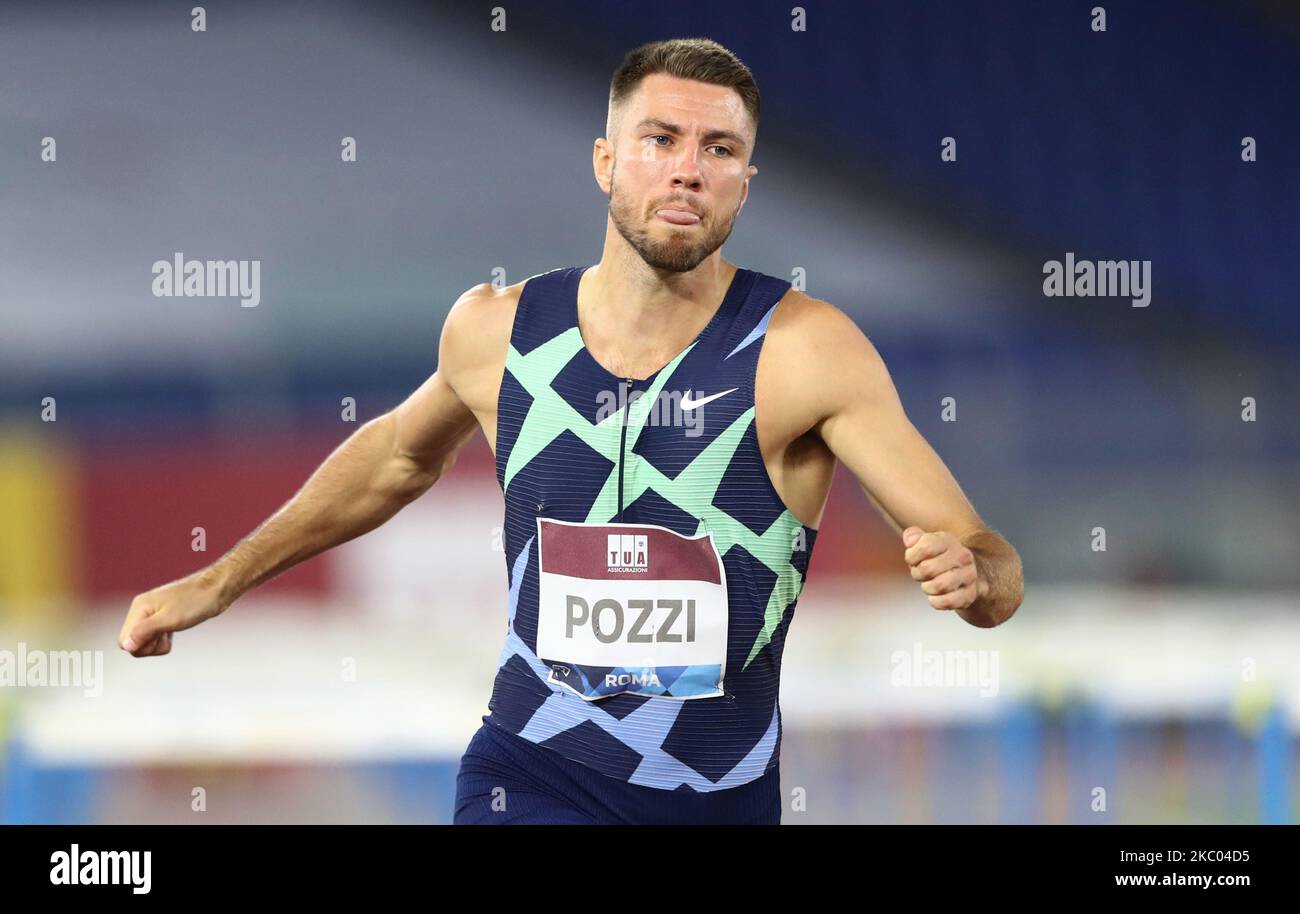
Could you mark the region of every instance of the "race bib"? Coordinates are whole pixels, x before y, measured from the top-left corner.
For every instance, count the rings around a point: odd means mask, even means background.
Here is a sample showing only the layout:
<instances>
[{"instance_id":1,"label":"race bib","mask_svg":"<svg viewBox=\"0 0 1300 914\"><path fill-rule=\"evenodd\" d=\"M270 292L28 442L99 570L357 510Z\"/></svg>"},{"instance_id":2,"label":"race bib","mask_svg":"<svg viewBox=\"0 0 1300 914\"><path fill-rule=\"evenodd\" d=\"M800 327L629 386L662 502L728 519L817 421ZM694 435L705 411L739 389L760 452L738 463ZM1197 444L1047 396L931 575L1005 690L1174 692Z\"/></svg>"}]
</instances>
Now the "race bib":
<instances>
[{"instance_id":1,"label":"race bib","mask_svg":"<svg viewBox=\"0 0 1300 914\"><path fill-rule=\"evenodd\" d=\"M622 693L688 699L722 696L726 660L728 609L725 570L710 533L688 538L664 527L629 523L585 524L538 518L539 603L536 654L551 670L549 681L566 687L589 701Z\"/></svg>"}]
</instances>

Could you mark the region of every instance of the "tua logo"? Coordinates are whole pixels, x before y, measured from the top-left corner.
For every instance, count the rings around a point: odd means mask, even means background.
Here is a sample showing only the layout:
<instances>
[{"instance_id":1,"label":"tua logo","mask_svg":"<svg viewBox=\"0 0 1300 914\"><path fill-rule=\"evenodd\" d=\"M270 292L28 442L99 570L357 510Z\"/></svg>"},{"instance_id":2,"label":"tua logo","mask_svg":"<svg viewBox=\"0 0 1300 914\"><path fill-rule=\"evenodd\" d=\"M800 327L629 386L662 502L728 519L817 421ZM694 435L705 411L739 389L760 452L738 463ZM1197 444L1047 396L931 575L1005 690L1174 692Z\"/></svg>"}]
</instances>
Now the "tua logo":
<instances>
[{"instance_id":1,"label":"tua logo","mask_svg":"<svg viewBox=\"0 0 1300 914\"><path fill-rule=\"evenodd\" d=\"M608 571L648 571L648 536L644 534L608 534L607 557Z\"/></svg>"}]
</instances>

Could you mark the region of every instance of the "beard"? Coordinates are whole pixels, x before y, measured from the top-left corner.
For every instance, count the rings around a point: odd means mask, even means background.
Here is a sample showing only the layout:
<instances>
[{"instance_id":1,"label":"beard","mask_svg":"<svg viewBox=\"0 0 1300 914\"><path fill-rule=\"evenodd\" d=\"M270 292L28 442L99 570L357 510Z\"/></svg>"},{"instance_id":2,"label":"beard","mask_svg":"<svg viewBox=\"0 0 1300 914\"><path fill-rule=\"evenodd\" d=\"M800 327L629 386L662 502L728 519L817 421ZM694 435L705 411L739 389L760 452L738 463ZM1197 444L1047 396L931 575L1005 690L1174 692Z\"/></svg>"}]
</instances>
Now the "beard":
<instances>
[{"instance_id":1,"label":"beard","mask_svg":"<svg viewBox=\"0 0 1300 914\"><path fill-rule=\"evenodd\" d=\"M709 222L714 214L710 210L702 213L701 223L693 228L668 225L669 236L662 240L652 237L648 223L655 216L639 212L635 203L619 195L615 168L611 175L611 187L609 207L610 216L619 233L652 269L681 273L691 271L723 244L730 235L741 204L724 220Z\"/></svg>"}]
</instances>

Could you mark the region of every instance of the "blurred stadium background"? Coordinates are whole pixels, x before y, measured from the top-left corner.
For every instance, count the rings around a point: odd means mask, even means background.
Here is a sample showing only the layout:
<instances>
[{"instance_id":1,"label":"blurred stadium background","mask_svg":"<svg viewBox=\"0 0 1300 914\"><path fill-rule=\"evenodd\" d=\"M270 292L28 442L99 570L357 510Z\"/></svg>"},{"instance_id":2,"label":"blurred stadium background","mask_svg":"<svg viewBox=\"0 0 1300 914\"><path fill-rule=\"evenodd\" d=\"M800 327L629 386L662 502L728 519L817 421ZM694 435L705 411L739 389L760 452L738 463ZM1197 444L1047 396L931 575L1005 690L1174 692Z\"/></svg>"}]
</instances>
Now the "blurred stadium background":
<instances>
[{"instance_id":1,"label":"blurred stadium background","mask_svg":"<svg viewBox=\"0 0 1300 914\"><path fill-rule=\"evenodd\" d=\"M0 822L447 822L458 757L485 711L505 620L500 494L481 435L450 476L383 528L290 571L177 643L166 659L132 660L114 642L131 596L211 562L280 505L338 442L399 401L435 368L437 332L452 301L470 285L594 261L603 235L604 199L590 174L590 144L603 130L608 79L626 51L644 40L705 34L732 48L754 69L765 100L751 198L724 253L731 261L775 275L805 275L808 291L850 312L884 354L908 411L986 519L1022 552L1027 600L1011 623L985 632L930 609L905 573L896 539L841 467L785 654L783 769L789 822L1292 822L1298 819L1296 730L1300 727L1300 451L1297 447L1300 16L1294 3L1107 2L1107 31L1092 31L1091 1L806 3L807 32L792 32L790 3L700 2L509 4L505 32L492 31L490 5L207 4L207 32L190 31L190 3L5 3L0 25L0 650L103 651L102 695L79 688L0 687ZM150 265L178 251L199 259L260 259L262 301L152 297ZM1070 250L1080 259L1152 260L1152 301L1043 297L1042 264ZM981 651L997 664L996 687L899 685L899 663L921 651ZM357 138L358 162L340 163L341 137ZM958 162L939 161L944 136L957 138ZM958 422L940 421L942 398L956 397ZM57 139L57 163L39 160L45 136ZM1258 162L1241 161L1245 136L1257 139ZM1256 401L1258 421L1242 421L1243 397Z\"/></svg>"}]
</instances>

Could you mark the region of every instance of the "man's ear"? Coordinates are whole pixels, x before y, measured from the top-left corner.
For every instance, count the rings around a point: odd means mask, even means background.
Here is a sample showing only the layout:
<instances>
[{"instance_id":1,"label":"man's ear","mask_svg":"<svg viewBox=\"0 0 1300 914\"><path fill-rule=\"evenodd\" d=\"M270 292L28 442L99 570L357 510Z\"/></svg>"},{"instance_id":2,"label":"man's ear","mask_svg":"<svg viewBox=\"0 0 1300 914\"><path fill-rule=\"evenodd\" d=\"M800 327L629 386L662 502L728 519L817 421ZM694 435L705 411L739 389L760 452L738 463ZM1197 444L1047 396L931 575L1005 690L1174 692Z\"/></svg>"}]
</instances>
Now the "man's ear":
<instances>
[{"instance_id":1,"label":"man's ear","mask_svg":"<svg viewBox=\"0 0 1300 914\"><path fill-rule=\"evenodd\" d=\"M613 150L612 145L608 139L602 137L595 140L593 148L593 170L597 183L606 195L610 194L611 177L613 162Z\"/></svg>"},{"instance_id":2,"label":"man's ear","mask_svg":"<svg viewBox=\"0 0 1300 914\"><path fill-rule=\"evenodd\" d=\"M750 165L748 168L748 174L742 186L742 197L737 212L741 210L747 200L749 193L749 179L756 175L758 171L756 166Z\"/></svg>"}]
</instances>

